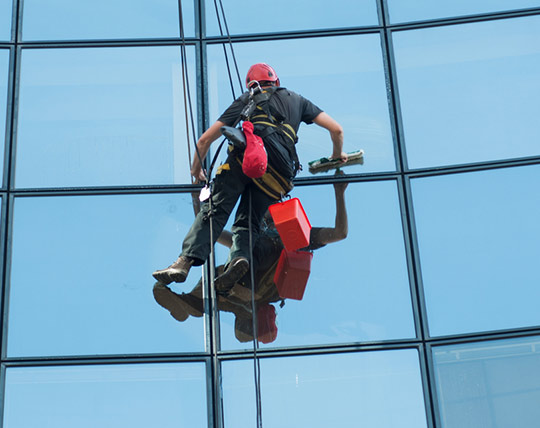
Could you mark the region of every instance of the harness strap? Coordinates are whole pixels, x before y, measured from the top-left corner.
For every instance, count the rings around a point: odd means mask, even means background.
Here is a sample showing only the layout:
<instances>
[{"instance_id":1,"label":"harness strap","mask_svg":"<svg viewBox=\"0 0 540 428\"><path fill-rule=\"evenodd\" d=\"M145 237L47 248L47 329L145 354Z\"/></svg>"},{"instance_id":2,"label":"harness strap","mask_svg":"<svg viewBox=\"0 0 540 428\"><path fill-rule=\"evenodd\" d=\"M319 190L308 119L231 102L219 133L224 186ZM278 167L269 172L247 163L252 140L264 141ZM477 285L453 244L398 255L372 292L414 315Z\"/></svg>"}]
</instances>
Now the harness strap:
<instances>
[{"instance_id":1,"label":"harness strap","mask_svg":"<svg viewBox=\"0 0 540 428\"><path fill-rule=\"evenodd\" d=\"M267 136L268 135L276 130L281 131L294 145L297 141L297 137L295 132L292 126L286 123L277 123L276 125L275 118L271 115L272 122L269 121L269 116L266 114L258 114L251 117L251 122L255 124L259 124L264 125L273 129L273 131L268 132ZM265 136L259 135L263 138Z\"/></svg>"},{"instance_id":2,"label":"harness strap","mask_svg":"<svg viewBox=\"0 0 540 428\"><path fill-rule=\"evenodd\" d=\"M270 197L276 200L280 200L291 191L294 186L292 182L286 179L280 174L268 163L266 173L261 178L252 178L252 180L257 187ZM242 158L237 157L238 164L242 165Z\"/></svg>"}]
</instances>

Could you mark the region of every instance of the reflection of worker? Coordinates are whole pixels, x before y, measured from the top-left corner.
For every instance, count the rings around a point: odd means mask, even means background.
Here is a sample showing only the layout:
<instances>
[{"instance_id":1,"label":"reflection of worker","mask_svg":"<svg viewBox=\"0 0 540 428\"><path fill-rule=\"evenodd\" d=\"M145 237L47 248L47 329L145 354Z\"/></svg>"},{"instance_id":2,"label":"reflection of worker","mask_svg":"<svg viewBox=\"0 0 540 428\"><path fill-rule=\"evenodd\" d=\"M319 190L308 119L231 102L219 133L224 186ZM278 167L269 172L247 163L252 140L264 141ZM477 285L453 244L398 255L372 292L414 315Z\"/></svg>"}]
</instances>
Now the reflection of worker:
<instances>
[{"instance_id":1,"label":"reflection of worker","mask_svg":"<svg viewBox=\"0 0 540 428\"><path fill-rule=\"evenodd\" d=\"M274 276L283 245L276 230L273 225L269 216L265 216L263 230L254 247L255 291L255 299L258 310L259 326L263 320L261 314L268 314L270 304L282 300L273 281ZM218 290L218 310L235 313L235 335L240 342L250 341L253 337L250 275L248 272L231 287L225 286ZM204 310L202 291L202 281L200 281L190 293L176 294L163 284L158 281L154 287L154 297L159 304L170 311L171 315L179 321L185 321L189 316L202 317ZM309 246L302 250L309 251L323 247L327 244L345 239L348 232L348 225L344 194L347 183L334 183L336 208L335 227L315 227L311 229ZM230 232L224 230L218 241L224 245L231 246L232 242ZM218 273L222 272L224 266L219 266Z\"/></svg>"},{"instance_id":2,"label":"reflection of worker","mask_svg":"<svg viewBox=\"0 0 540 428\"><path fill-rule=\"evenodd\" d=\"M203 264L210 252L211 247L208 217L212 216L214 237L219 236L239 197L240 202L232 229L232 243L229 261L223 274L216 278L216 284L232 284L244 275L249 266L249 215L251 205L251 226L254 243L257 239L262 219L268 207L290 191L292 187L291 181L299 167L295 146L297 140L296 133L302 121L308 124L313 122L329 131L333 145L332 158L346 160L347 156L343 151L343 130L337 122L308 100L299 95L280 86L279 78L271 66L259 62L249 69L245 83L252 93L247 92L240 96L200 138L197 144L199 157L195 155L190 173L200 181L205 179L200 162L206 155L212 142L219 138L222 126L234 126L244 114L255 125L255 134L263 138L268 157L268 171L261 179L251 179L243 173L241 163L242 153L236 149L230 152L225 164L220 167L216 175L212 191L212 213L209 203L204 204L184 240L181 255L170 267L153 272L153 276L161 283L184 282L191 267ZM255 102L254 94L261 95ZM254 107L246 113L249 106Z\"/></svg>"}]
</instances>

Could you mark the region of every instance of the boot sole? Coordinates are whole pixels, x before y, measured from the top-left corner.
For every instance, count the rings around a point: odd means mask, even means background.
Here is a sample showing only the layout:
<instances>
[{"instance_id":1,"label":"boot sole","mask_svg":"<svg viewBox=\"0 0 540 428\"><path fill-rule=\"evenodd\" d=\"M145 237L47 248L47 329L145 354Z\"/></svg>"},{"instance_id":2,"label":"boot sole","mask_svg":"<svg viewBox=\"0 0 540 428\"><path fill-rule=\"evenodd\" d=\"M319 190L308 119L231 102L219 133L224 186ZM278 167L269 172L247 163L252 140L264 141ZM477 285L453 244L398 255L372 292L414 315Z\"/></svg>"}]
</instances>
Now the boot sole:
<instances>
[{"instance_id":1,"label":"boot sole","mask_svg":"<svg viewBox=\"0 0 540 428\"><path fill-rule=\"evenodd\" d=\"M224 273L215 279L215 283L216 289L222 289L219 291L227 291L231 289L237 281L241 279L245 275L249 268L249 262L244 258L231 262L231 264Z\"/></svg>"},{"instance_id":2,"label":"boot sole","mask_svg":"<svg viewBox=\"0 0 540 428\"><path fill-rule=\"evenodd\" d=\"M185 271L171 273L166 270L163 271L155 271L152 275L156 280L165 285L167 285L172 282L181 283L185 281L189 272Z\"/></svg>"}]
</instances>

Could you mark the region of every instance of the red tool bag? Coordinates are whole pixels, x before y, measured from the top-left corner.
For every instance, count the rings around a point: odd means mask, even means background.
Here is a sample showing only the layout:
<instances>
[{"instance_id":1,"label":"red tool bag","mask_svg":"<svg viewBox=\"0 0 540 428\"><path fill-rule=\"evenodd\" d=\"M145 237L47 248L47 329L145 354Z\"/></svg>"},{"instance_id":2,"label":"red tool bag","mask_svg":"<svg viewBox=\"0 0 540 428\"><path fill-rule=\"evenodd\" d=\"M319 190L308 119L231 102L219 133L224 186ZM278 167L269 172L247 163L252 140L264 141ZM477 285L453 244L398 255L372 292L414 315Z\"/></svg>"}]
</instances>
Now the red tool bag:
<instances>
[{"instance_id":1,"label":"red tool bag","mask_svg":"<svg viewBox=\"0 0 540 428\"><path fill-rule=\"evenodd\" d=\"M245 175L251 178L259 178L263 176L267 168L267 153L265 149L264 144L261 138L253 133L254 127L252 123L248 121L244 121L242 126L246 140L246 146L243 159L242 168Z\"/></svg>"},{"instance_id":2,"label":"red tool bag","mask_svg":"<svg viewBox=\"0 0 540 428\"><path fill-rule=\"evenodd\" d=\"M301 251L288 251L283 249L280 256L274 277L274 282L281 298L288 298L298 300L302 300L310 273L311 263L313 256L313 252Z\"/></svg>"},{"instance_id":3,"label":"red tool bag","mask_svg":"<svg viewBox=\"0 0 540 428\"><path fill-rule=\"evenodd\" d=\"M270 213L274 221L275 226L286 249L292 251L309 246L310 238L311 225L303 208L298 198L294 198L283 202L271 205L269 208Z\"/></svg>"},{"instance_id":4,"label":"red tool bag","mask_svg":"<svg viewBox=\"0 0 540 428\"><path fill-rule=\"evenodd\" d=\"M258 307L257 312L257 331L258 341L264 343L270 343L274 341L277 337L276 312L274 305L269 304L264 304Z\"/></svg>"}]
</instances>

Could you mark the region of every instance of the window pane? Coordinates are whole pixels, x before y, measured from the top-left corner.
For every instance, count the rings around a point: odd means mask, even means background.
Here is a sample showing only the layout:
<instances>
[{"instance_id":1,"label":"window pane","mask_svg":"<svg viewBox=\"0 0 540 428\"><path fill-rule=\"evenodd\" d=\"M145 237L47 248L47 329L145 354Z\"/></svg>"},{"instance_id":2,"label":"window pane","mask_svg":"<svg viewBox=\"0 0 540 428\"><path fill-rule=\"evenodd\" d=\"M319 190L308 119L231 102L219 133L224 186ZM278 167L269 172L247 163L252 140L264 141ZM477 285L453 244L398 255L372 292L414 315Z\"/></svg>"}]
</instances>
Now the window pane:
<instances>
[{"instance_id":1,"label":"window pane","mask_svg":"<svg viewBox=\"0 0 540 428\"><path fill-rule=\"evenodd\" d=\"M540 2L537 0L477 0L473 1L467 0L457 0L442 2L435 2L428 0L410 0L406 2L398 0L388 0L389 11L391 22L401 22L452 17L461 15L465 15L494 12L527 8L540 7Z\"/></svg>"},{"instance_id":2,"label":"window pane","mask_svg":"<svg viewBox=\"0 0 540 428\"><path fill-rule=\"evenodd\" d=\"M395 169L395 164L379 35L359 36L317 38L235 44L235 52L239 66L242 83L250 66L257 62L267 62L275 68L282 85L308 98L343 125L345 133L344 150L349 152L360 149L365 150L365 164L348 167L346 171L352 173L368 172ZM208 48L209 67L210 119L216 120L233 100L226 70L222 45L213 45ZM315 125L302 125L299 132L298 153L305 170L298 176L309 176L308 162L332 154L332 144L327 131ZM238 78L233 80L238 88Z\"/></svg>"},{"instance_id":3,"label":"window pane","mask_svg":"<svg viewBox=\"0 0 540 428\"><path fill-rule=\"evenodd\" d=\"M540 400L540 340L536 337L473 343L436 347L433 352L436 374L437 391L442 427L447 428L480 427L532 427L537 425L540 415L538 404Z\"/></svg>"},{"instance_id":4,"label":"window pane","mask_svg":"<svg viewBox=\"0 0 540 428\"><path fill-rule=\"evenodd\" d=\"M18 126L16 187L54 187L191 183L184 115L184 102L180 61L180 49L176 47L154 47L150 48L60 49L24 50L22 57L20 100ZM192 102L196 103L195 78L190 75ZM188 49L190 71L194 74L194 50Z\"/></svg>"},{"instance_id":5,"label":"window pane","mask_svg":"<svg viewBox=\"0 0 540 428\"><path fill-rule=\"evenodd\" d=\"M6 119L7 100L9 67L9 50L5 49L1 49L0 52L0 165L3 166L4 158L4 149L7 117Z\"/></svg>"},{"instance_id":6,"label":"window pane","mask_svg":"<svg viewBox=\"0 0 540 428\"><path fill-rule=\"evenodd\" d=\"M191 318L180 324L154 300L152 272L171 263L180 251L180 243L192 221L191 196L183 194L148 195L52 197L24 197L15 199L14 214L9 316L8 353L9 357L105 354L128 354L203 351L203 318ZM195 268L184 287L193 287L201 268Z\"/></svg>"},{"instance_id":7,"label":"window pane","mask_svg":"<svg viewBox=\"0 0 540 428\"><path fill-rule=\"evenodd\" d=\"M205 364L201 363L192 364L155 364L49 367L36 367L8 368L6 372L4 428L31 427L76 427L81 428L116 427L144 428L153 426L165 428L207 427Z\"/></svg>"},{"instance_id":8,"label":"window pane","mask_svg":"<svg viewBox=\"0 0 540 428\"><path fill-rule=\"evenodd\" d=\"M304 426L316 428L361 426L383 428L418 428L427 427L424 406L417 351L412 350L393 351L261 359L261 385L263 425L269 428ZM255 422L255 396L253 384L253 362L248 360L223 363L223 376L225 427L253 426Z\"/></svg>"},{"instance_id":9,"label":"window pane","mask_svg":"<svg viewBox=\"0 0 540 428\"><path fill-rule=\"evenodd\" d=\"M12 0L0 0L0 40L8 41L11 40L11 34L12 12Z\"/></svg>"},{"instance_id":10,"label":"window pane","mask_svg":"<svg viewBox=\"0 0 540 428\"><path fill-rule=\"evenodd\" d=\"M537 123L540 108L536 100L540 97L540 85L536 71L540 66L540 16L393 33L398 75L400 98L409 164L411 168L427 167L540 155L540 133Z\"/></svg>"},{"instance_id":11,"label":"window pane","mask_svg":"<svg viewBox=\"0 0 540 428\"><path fill-rule=\"evenodd\" d=\"M376 0L336 0L330 8L324 0L314 0L309 3L309 8L302 0L276 0L271 4L271 8L276 13L266 13L250 15L249 6L241 0L224 1L223 7L230 34L259 33L331 28L336 27L340 28L373 25L378 25L377 9ZM207 30L208 35L221 35L216 15L215 0L206 0ZM226 35L226 29L221 12L219 7L222 31Z\"/></svg>"},{"instance_id":12,"label":"window pane","mask_svg":"<svg viewBox=\"0 0 540 428\"><path fill-rule=\"evenodd\" d=\"M24 0L23 39L28 40L104 39L141 38L162 38L179 36L179 23L178 0L118 0L112 1L104 0L82 1L60 0L50 0L45 2L40 0ZM185 34L189 36L194 35L194 14L193 1L182 1L183 6Z\"/></svg>"},{"instance_id":13,"label":"window pane","mask_svg":"<svg viewBox=\"0 0 540 428\"><path fill-rule=\"evenodd\" d=\"M278 330L277 339L266 346L291 346L409 338L415 336L405 255L401 219L395 182L385 182L349 184L345 192L345 199L348 221L348 234L347 238L314 251L309 278L302 300L287 299L284 307L279 307L279 297L272 281L266 286L273 291L258 299L258 304L271 303L276 309ZM332 184L295 188L292 195L299 198L313 227L335 228L336 198ZM239 341L251 340L250 319L238 306L224 307L220 318L222 322L222 348L251 347L251 341L241 345ZM273 279L277 266L269 260L278 261L282 246L279 240L277 246L263 259L269 265L260 271ZM267 247L274 248L264 241L254 244L262 252Z\"/></svg>"},{"instance_id":14,"label":"window pane","mask_svg":"<svg viewBox=\"0 0 540 428\"><path fill-rule=\"evenodd\" d=\"M540 177L540 165L418 179L412 180L412 186L424 285L431 332L434 336L540 325L540 315L537 302L540 298L540 272L537 268L540 251L540 194L537 187Z\"/></svg>"}]
</instances>

